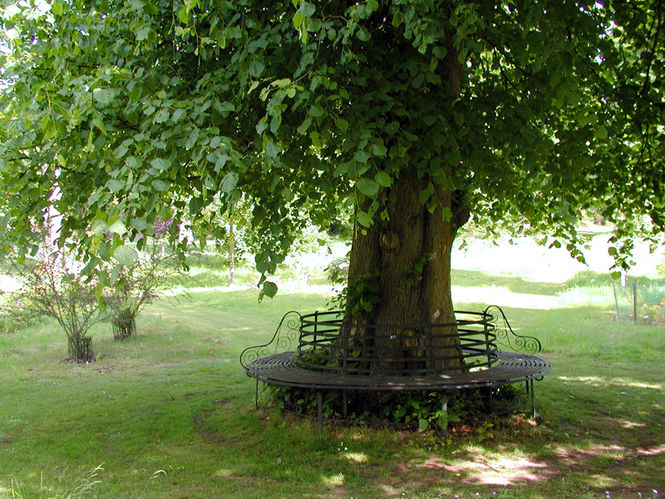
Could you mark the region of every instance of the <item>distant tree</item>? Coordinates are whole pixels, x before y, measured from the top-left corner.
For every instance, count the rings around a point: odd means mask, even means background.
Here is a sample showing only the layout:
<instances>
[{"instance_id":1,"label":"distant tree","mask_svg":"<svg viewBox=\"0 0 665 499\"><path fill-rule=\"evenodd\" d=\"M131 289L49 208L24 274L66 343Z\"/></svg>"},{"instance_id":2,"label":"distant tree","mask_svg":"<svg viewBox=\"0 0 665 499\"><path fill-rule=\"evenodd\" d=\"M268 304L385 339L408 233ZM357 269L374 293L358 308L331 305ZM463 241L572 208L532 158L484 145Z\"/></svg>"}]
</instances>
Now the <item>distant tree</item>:
<instances>
[{"instance_id":1,"label":"distant tree","mask_svg":"<svg viewBox=\"0 0 665 499\"><path fill-rule=\"evenodd\" d=\"M48 247L39 252L36 258L28 260L20 269L18 275L22 283L21 289L15 293L16 299L14 307L23 312L29 312L54 319L62 328L68 339L68 358L76 362L92 361L94 357L91 338L87 334L91 327L103 318L97 297L97 283L80 272L81 266L62 252Z\"/></svg>"},{"instance_id":2,"label":"distant tree","mask_svg":"<svg viewBox=\"0 0 665 499\"><path fill-rule=\"evenodd\" d=\"M98 219L122 219L128 236L149 235L156 217L196 220L217 195L228 210L244 194L252 205L251 224L262 238L256 261L266 295L273 296L278 288L266 278L285 257L298 232L309 223L326 227L342 206L356 209L348 288L347 321L358 323L450 322L453 317L449 259L455 235L469 218L489 233L505 227L516 233L540 233L549 244L566 246L574 258L582 259L576 224L585 213L595 213L616 226L611 249L619 268L629 265L633 235L654 238L665 229L664 135L665 38L662 1L416 1L398 0L266 2L262 0L212 1L200 0L54 1L47 12L20 4L4 8L2 33L12 51L1 57L4 81L0 120L5 137L0 148L0 184L8 195L4 201L5 238L27 250L35 245L30 225L45 207L54 182L63 191L57 207L64 215L60 242L77 246L93 267L124 245L120 237L105 242L89 230ZM460 347L455 340L431 348L454 353Z\"/></svg>"}]
</instances>

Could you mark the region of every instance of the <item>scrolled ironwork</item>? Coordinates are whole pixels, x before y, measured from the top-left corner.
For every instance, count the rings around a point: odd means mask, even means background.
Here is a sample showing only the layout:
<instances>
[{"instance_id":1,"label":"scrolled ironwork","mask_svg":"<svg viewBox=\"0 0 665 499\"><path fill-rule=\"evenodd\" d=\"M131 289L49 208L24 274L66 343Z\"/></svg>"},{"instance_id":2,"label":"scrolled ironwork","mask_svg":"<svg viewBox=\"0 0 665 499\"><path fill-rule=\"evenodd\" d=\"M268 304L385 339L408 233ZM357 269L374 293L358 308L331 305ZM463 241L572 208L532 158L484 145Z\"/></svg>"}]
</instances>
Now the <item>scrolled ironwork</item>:
<instances>
[{"instance_id":1,"label":"scrolled ironwork","mask_svg":"<svg viewBox=\"0 0 665 499\"><path fill-rule=\"evenodd\" d=\"M240 355L240 363L246 369L253 362L266 356L286 351L291 350L298 341L301 322L301 316L299 312L295 311L289 311L283 316L270 341L264 344L246 348Z\"/></svg>"},{"instance_id":2,"label":"scrolled ironwork","mask_svg":"<svg viewBox=\"0 0 665 499\"><path fill-rule=\"evenodd\" d=\"M484 313L488 316L488 320L494 325L497 341L507 347L514 351L533 355L541 351L541 342L536 338L531 336L521 335L514 332L502 309L498 306L492 305L485 309Z\"/></svg>"}]
</instances>

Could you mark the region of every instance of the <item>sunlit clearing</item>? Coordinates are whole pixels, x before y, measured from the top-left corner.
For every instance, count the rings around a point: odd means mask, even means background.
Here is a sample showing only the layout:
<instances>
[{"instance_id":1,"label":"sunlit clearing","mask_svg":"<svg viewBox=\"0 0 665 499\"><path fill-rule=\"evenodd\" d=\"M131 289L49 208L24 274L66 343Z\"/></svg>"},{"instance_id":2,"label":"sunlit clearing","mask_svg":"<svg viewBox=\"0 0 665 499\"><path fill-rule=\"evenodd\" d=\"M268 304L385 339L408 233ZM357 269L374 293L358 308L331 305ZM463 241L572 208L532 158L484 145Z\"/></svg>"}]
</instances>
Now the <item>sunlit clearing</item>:
<instances>
[{"instance_id":1,"label":"sunlit clearing","mask_svg":"<svg viewBox=\"0 0 665 499\"><path fill-rule=\"evenodd\" d=\"M322 481L328 486L332 487L343 486L344 484L344 475L343 473L340 473L326 477L322 477Z\"/></svg>"}]
</instances>

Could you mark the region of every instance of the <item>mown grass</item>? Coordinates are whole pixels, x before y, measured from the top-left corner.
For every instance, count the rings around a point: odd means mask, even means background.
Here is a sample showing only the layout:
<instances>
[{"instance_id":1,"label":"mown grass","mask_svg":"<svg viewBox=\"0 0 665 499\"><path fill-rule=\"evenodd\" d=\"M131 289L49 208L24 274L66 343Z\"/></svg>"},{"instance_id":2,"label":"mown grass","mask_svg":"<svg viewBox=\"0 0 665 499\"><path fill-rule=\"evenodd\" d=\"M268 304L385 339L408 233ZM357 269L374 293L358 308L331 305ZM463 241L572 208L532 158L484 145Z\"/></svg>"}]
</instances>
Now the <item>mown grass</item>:
<instances>
[{"instance_id":1,"label":"mown grass","mask_svg":"<svg viewBox=\"0 0 665 499\"><path fill-rule=\"evenodd\" d=\"M269 406L263 392L259 410L254 410L254 386L237 362L242 348L268 340L282 314L291 309L309 311L324 307L328 297L317 295L281 295L257 304L255 292L194 292L187 298L166 298L149 307L139 320L139 336L123 343L114 342L109 327L100 324L92 333L98 361L88 365L73 365L60 362L66 350L64 336L52 322L0 337L0 497L65 497L75 484L91 484L92 491L76 490L73 496L108 497L373 497L607 497L653 497L653 490L663 491L665 454L665 381L663 375L664 327L612 321L608 310L589 308L538 310L505 308L512 324L522 332L536 334L545 346L542 355L553 363L554 371L536 386L537 407L545 422L537 427L526 415L505 420L488 419L465 434L443 439L432 434L355 427L327 426L320 435L313 422L285 416ZM485 308L468 303L465 308ZM93 479L90 472L101 465Z\"/></svg>"}]
</instances>

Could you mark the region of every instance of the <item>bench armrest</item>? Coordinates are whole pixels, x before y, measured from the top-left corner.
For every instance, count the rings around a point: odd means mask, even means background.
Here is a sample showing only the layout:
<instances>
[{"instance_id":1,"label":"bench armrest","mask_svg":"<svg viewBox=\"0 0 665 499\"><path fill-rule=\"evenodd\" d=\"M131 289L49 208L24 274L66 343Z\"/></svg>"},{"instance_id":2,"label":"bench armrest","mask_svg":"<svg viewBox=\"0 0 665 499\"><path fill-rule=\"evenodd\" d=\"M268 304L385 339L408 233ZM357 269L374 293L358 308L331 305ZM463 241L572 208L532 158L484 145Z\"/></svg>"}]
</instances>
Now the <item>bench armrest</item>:
<instances>
[{"instance_id":1,"label":"bench armrest","mask_svg":"<svg viewBox=\"0 0 665 499\"><path fill-rule=\"evenodd\" d=\"M265 344L247 347L240 355L240 363L245 369L252 362L265 356L292 350L294 349L297 343L301 324L301 316L299 312L293 311L288 311L282 318L271 340Z\"/></svg>"},{"instance_id":2,"label":"bench armrest","mask_svg":"<svg viewBox=\"0 0 665 499\"><path fill-rule=\"evenodd\" d=\"M499 306L491 305L485 309L485 313L490 316L489 322L494 325L497 342L502 345L515 352L533 355L541 351L541 342L536 338L531 336L521 335L514 332L503 311Z\"/></svg>"}]
</instances>

